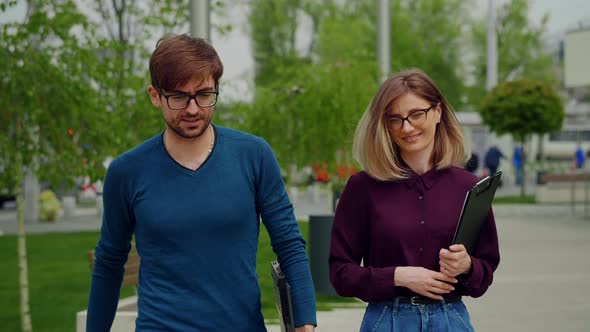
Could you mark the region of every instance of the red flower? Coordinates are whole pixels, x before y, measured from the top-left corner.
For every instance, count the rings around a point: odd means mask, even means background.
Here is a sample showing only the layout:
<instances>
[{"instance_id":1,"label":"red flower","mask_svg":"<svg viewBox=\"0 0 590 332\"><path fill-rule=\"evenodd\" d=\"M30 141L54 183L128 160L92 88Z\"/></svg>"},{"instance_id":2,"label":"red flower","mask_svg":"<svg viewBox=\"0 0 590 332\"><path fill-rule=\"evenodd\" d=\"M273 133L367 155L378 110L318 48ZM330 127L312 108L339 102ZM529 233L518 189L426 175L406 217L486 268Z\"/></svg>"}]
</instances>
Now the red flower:
<instances>
[{"instance_id":1,"label":"red flower","mask_svg":"<svg viewBox=\"0 0 590 332\"><path fill-rule=\"evenodd\" d=\"M315 180L319 182L329 182L330 178L328 171L325 169L319 169L316 174Z\"/></svg>"}]
</instances>

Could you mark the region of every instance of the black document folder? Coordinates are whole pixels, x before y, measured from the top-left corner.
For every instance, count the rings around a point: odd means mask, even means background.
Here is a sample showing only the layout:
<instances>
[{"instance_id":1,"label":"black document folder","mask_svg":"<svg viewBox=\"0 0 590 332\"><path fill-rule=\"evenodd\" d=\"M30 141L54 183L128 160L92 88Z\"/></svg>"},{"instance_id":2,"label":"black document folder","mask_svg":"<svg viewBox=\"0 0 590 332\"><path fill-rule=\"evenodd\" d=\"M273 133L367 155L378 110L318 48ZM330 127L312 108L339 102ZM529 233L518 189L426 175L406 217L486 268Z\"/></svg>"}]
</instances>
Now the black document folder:
<instances>
[{"instance_id":1,"label":"black document folder","mask_svg":"<svg viewBox=\"0 0 590 332\"><path fill-rule=\"evenodd\" d=\"M292 304L291 299L290 286L277 261L273 261L271 264L271 273L273 280L275 299L281 323L281 332L294 332L295 330Z\"/></svg>"},{"instance_id":2,"label":"black document folder","mask_svg":"<svg viewBox=\"0 0 590 332\"><path fill-rule=\"evenodd\" d=\"M472 189L467 192L459 220L453 240L453 244L463 244L466 248L468 253L473 253L477 245L480 235L481 228L487 217L497 188L500 182L502 172L498 172L492 176L488 176L477 183Z\"/></svg>"}]
</instances>

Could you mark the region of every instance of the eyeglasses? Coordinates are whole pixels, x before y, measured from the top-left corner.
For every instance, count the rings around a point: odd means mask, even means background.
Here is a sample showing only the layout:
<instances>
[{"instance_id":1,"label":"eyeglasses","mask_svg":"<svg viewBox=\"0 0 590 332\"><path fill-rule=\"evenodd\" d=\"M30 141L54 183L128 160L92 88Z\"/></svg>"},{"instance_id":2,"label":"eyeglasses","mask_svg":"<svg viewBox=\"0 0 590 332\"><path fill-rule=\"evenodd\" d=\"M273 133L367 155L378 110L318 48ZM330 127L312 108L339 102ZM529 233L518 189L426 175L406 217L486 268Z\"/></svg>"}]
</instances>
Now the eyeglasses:
<instances>
[{"instance_id":1,"label":"eyeglasses","mask_svg":"<svg viewBox=\"0 0 590 332\"><path fill-rule=\"evenodd\" d=\"M219 93L218 91L204 92L200 92L193 95L185 94L171 94L167 95L160 91L160 95L166 99L168 107L174 110L180 110L184 109L189 106L190 101L194 99L197 105L202 108L209 108L214 106L217 102Z\"/></svg>"},{"instance_id":2,"label":"eyeglasses","mask_svg":"<svg viewBox=\"0 0 590 332\"><path fill-rule=\"evenodd\" d=\"M435 104L426 109L416 110L409 113L407 117L402 117L398 115L387 115L387 120L389 124L392 129L397 131L402 129L405 121L408 121L413 127L418 127L424 124L427 118L427 113L439 104Z\"/></svg>"}]
</instances>

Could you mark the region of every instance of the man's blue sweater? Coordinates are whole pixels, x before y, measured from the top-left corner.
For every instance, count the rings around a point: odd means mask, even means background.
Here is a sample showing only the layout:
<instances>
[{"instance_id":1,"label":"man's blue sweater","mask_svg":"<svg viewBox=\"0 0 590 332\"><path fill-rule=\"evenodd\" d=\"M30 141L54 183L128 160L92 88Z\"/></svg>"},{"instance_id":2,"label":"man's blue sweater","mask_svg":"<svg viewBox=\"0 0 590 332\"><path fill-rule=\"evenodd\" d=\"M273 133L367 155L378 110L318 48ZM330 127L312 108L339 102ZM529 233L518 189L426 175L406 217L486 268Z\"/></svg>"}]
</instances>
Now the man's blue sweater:
<instances>
[{"instance_id":1,"label":"man's blue sweater","mask_svg":"<svg viewBox=\"0 0 590 332\"><path fill-rule=\"evenodd\" d=\"M214 148L206 162L196 171L186 169L174 161L164 147L162 133L114 160L109 167L104 186L104 210L101 237L95 252L96 256L88 309L87 332L108 331L114 318L126 260L133 233L141 261L139 274L137 331L266 331L262 314L256 267L256 259L261 217L270 235L272 246L291 285L295 325L316 324L314 291L305 250L305 244L295 220L292 206L285 191L278 164L270 147L263 139L231 129L215 126L216 139Z\"/></svg>"}]
</instances>

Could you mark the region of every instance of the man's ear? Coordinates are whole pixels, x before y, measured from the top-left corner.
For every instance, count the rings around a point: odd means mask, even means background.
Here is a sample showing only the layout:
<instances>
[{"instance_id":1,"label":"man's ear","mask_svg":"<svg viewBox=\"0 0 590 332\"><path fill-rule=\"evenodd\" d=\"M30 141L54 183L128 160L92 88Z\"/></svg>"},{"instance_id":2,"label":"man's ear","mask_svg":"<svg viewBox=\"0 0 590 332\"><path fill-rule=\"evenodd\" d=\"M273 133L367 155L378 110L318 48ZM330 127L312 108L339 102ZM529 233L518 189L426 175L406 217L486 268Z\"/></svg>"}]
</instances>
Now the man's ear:
<instances>
[{"instance_id":1,"label":"man's ear","mask_svg":"<svg viewBox=\"0 0 590 332\"><path fill-rule=\"evenodd\" d=\"M152 103L155 107L161 107L161 100L160 95L156 89L151 85L149 87L148 85L147 91L150 97L150 99Z\"/></svg>"}]
</instances>

